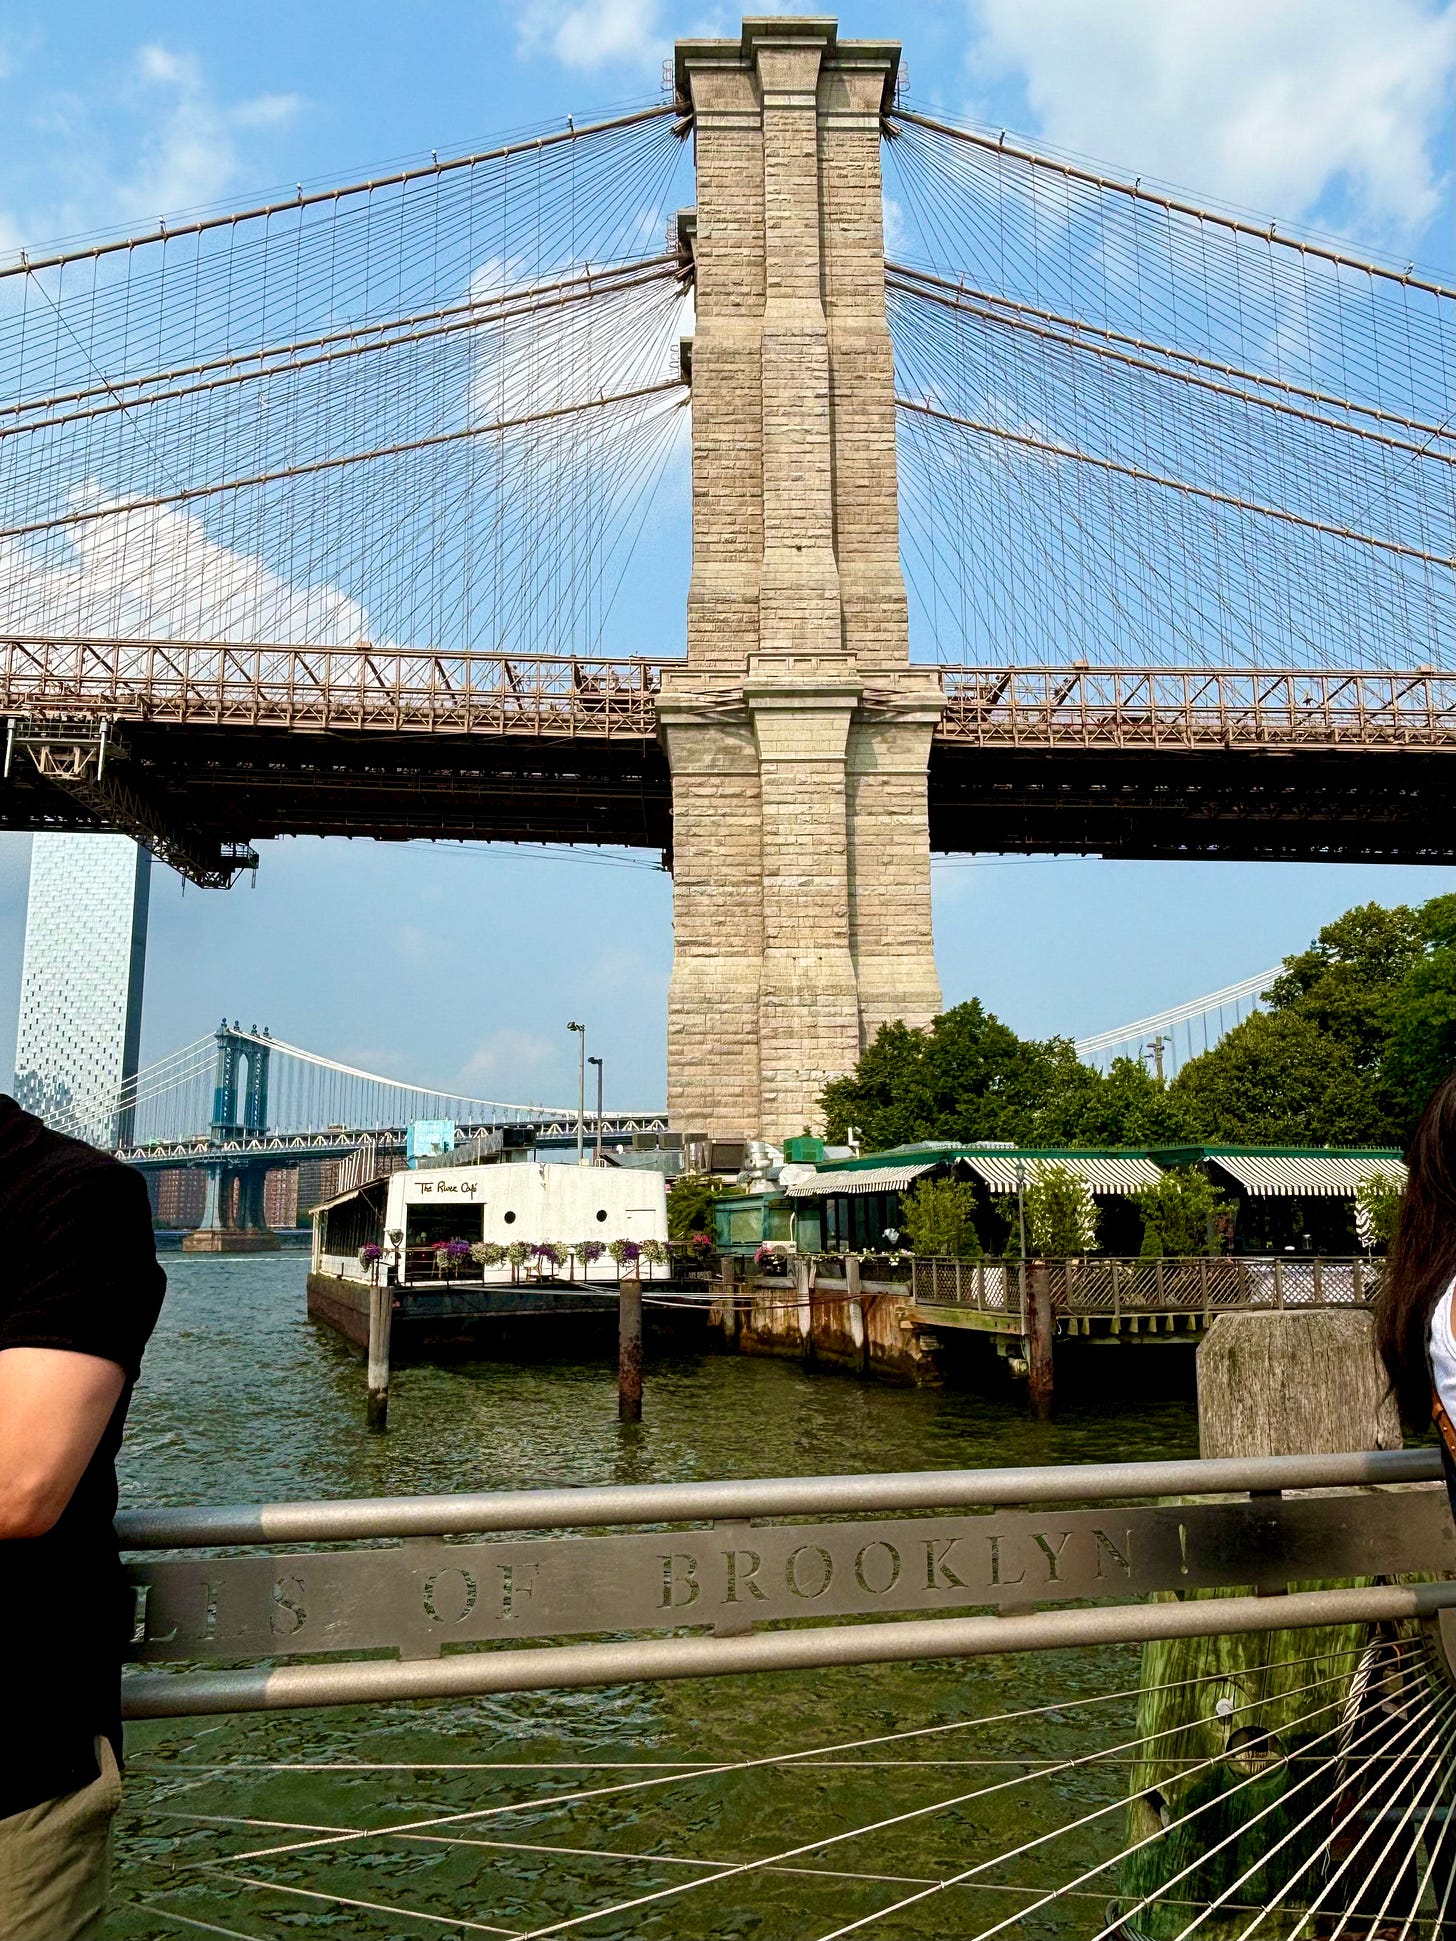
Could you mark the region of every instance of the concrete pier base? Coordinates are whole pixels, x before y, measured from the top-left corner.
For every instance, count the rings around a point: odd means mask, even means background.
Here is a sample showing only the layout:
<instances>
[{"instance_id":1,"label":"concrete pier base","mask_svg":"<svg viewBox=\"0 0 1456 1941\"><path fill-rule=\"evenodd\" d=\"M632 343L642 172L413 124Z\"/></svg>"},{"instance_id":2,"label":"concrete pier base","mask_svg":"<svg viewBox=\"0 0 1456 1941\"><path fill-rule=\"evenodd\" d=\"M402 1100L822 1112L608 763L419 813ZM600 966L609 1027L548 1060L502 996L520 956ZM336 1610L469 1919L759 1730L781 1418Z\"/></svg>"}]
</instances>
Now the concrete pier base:
<instances>
[{"instance_id":1,"label":"concrete pier base","mask_svg":"<svg viewBox=\"0 0 1456 1941\"><path fill-rule=\"evenodd\" d=\"M182 1251L195 1254L248 1254L278 1251L282 1246L277 1234L269 1230L255 1230L212 1228L200 1228L186 1235L182 1243Z\"/></svg>"},{"instance_id":2,"label":"concrete pier base","mask_svg":"<svg viewBox=\"0 0 1456 1941\"><path fill-rule=\"evenodd\" d=\"M800 1273L783 1278L767 1277L750 1287L739 1286L731 1304L725 1300L719 1311L726 1343L744 1354L774 1355L903 1385L938 1386L943 1379L931 1348L932 1339L916 1320L908 1289L898 1285L866 1286L859 1280L857 1260L845 1280L825 1285L807 1261L796 1263Z\"/></svg>"}]
</instances>

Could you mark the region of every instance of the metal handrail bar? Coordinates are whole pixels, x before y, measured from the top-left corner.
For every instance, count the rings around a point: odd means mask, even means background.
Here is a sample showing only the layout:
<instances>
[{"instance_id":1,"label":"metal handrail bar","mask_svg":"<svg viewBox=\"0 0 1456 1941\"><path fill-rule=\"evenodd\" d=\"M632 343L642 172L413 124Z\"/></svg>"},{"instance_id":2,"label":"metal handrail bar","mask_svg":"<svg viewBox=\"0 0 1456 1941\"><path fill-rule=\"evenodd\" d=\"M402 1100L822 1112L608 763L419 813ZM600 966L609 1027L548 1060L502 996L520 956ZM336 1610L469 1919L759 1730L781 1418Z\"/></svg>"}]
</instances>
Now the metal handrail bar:
<instances>
[{"instance_id":1,"label":"metal handrail bar","mask_svg":"<svg viewBox=\"0 0 1456 1941\"><path fill-rule=\"evenodd\" d=\"M1252 1458L1081 1464L618 1486L308 1501L266 1505L127 1510L117 1515L116 1528L123 1548L136 1550L593 1527L882 1511L975 1508L1428 1482L1441 1478L1439 1453L1429 1449Z\"/></svg>"},{"instance_id":2,"label":"metal handrail bar","mask_svg":"<svg viewBox=\"0 0 1456 1941\"><path fill-rule=\"evenodd\" d=\"M190 1673L137 1673L123 1679L124 1716L136 1719L609 1685L623 1682L960 1657L1434 1617L1456 1604L1456 1582L1211 1598L1011 1614L792 1629L739 1637L709 1636L459 1653L425 1659L289 1665L271 1669Z\"/></svg>"}]
</instances>

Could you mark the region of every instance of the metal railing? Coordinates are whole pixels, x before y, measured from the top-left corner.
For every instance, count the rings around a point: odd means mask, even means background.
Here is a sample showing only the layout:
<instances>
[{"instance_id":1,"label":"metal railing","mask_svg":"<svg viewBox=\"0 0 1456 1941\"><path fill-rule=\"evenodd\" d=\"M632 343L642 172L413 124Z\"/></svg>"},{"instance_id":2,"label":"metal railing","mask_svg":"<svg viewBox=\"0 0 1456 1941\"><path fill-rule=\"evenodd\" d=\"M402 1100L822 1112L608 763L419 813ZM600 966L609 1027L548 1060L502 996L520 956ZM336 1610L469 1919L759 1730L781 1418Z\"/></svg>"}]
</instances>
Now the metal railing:
<instances>
[{"instance_id":1,"label":"metal railing","mask_svg":"<svg viewBox=\"0 0 1456 1941\"><path fill-rule=\"evenodd\" d=\"M372 646L229 645L175 641L94 641L10 638L0 641L0 710L35 716L104 716L120 722L536 737L652 737L656 731L656 670L642 659L520 656L481 652L445 653Z\"/></svg>"},{"instance_id":2,"label":"metal railing","mask_svg":"<svg viewBox=\"0 0 1456 1941\"><path fill-rule=\"evenodd\" d=\"M1215 1313L1238 1310L1368 1307L1379 1287L1381 1261L1367 1257L1304 1258L1275 1255L1144 1259L1099 1257L1044 1262L1054 1315L1112 1318L1183 1313L1211 1318ZM1015 1262L915 1258L908 1263L909 1290L918 1307L963 1307L987 1314L1017 1317L1024 1313L1025 1265Z\"/></svg>"},{"instance_id":3,"label":"metal railing","mask_svg":"<svg viewBox=\"0 0 1456 1941\"><path fill-rule=\"evenodd\" d=\"M653 737L662 661L643 658L435 651L371 645L236 644L158 640L59 639L11 636L0 641L0 712L45 719L82 717L178 724L539 737ZM1283 747L1446 748L1456 746L1456 675L1429 672L1165 668L993 668L943 665L937 672L946 701L936 740L974 745L1199 748ZM738 690L725 680L719 698L732 702Z\"/></svg>"},{"instance_id":4,"label":"metal railing","mask_svg":"<svg viewBox=\"0 0 1456 1941\"><path fill-rule=\"evenodd\" d=\"M1200 748L1334 747L1445 748L1456 746L1456 675L1425 672L1095 668L984 669L954 665L941 670L947 706L936 739L980 745Z\"/></svg>"},{"instance_id":5,"label":"metal railing","mask_svg":"<svg viewBox=\"0 0 1456 1941\"><path fill-rule=\"evenodd\" d=\"M131 1654L139 1663L189 1668L133 1671L124 1684L128 1717L157 1717L598 1685L624 1681L961 1656L1338 1624L1437 1618L1456 1604L1456 1583L1372 1584L1346 1589L1290 1591L1292 1582L1453 1571L1456 1546L1435 1451L1409 1451L1223 1461L1183 1461L776 1479L130 1512L117 1525L129 1565L137 1612ZM1148 1603L1151 1593L1194 1588L1224 1594ZM1403 1494L1393 1516L1381 1488L1417 1484ZM249 1669L190 1669L220 1659ZM575 1634L598 1642L538 1644ZM1240 1582L1260 1595L1227 1595Z\"/></svg>"}]
</instances>

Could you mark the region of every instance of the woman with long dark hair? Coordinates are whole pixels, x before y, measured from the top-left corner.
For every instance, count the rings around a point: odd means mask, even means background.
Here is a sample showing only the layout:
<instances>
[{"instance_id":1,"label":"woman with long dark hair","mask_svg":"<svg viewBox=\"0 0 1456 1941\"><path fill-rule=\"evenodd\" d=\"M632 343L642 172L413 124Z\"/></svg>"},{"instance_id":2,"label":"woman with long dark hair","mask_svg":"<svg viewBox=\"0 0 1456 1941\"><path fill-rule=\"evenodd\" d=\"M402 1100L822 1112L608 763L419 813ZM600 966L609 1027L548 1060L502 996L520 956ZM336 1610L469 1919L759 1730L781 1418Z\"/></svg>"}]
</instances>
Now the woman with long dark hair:
<instances>
[{"instance_id":1,"label":"woman with long dark hair","mask_svg":"<svg viewBox=\"0 0 1456 1941\"><path fill-rule=\"evenodd\" d=\"M1456 1503L1456 1316L1452 1310L1456 1285L1456 1074L1455 1070L1436 1089L1423 1112L1407 1152L1408 1179L1396 1236L1375 1311L1375 1338L1404 1422L1414 1427L1435 1419L1441 1434L1448 1483Z\"/></svg>"}]
</instances>

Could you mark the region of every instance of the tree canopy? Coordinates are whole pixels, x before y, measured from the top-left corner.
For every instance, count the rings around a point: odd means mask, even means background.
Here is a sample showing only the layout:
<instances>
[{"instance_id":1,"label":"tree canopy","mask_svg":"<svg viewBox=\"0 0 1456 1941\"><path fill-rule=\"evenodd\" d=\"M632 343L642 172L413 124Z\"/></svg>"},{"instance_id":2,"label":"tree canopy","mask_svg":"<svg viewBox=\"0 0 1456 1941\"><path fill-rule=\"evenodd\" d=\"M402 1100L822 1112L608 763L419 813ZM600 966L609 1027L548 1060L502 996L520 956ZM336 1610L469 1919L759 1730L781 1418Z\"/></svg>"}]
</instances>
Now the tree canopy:
<instances>
[{"instance_id":1,"label":"tree canopy","mask_svg":"<svg viewBox=\"0 0 1456 1941\"><path fill-rule=\"evenodd\" d=\"M1265 996L1266 1010L1252 1014L1210 1051L1184 1065L1166 1088L1137 1060L1123 1058L1102 1074L1079 1061L1069 1038L1023 1039L974 999L948 1009L923 1030L897 1023L882 1027L853 1072L830 1083L822 1097L830 1138L842 1139L852 1125L870 1150L930 1139L1009 1140L1030 1147L1150 1146L1183 1143L1403 1145L1433 1087L1456 1063L1456 894L1416 907L1357 906L1325 926L1307 949L1289 956Z\"/></svg>"}]
</instances>

